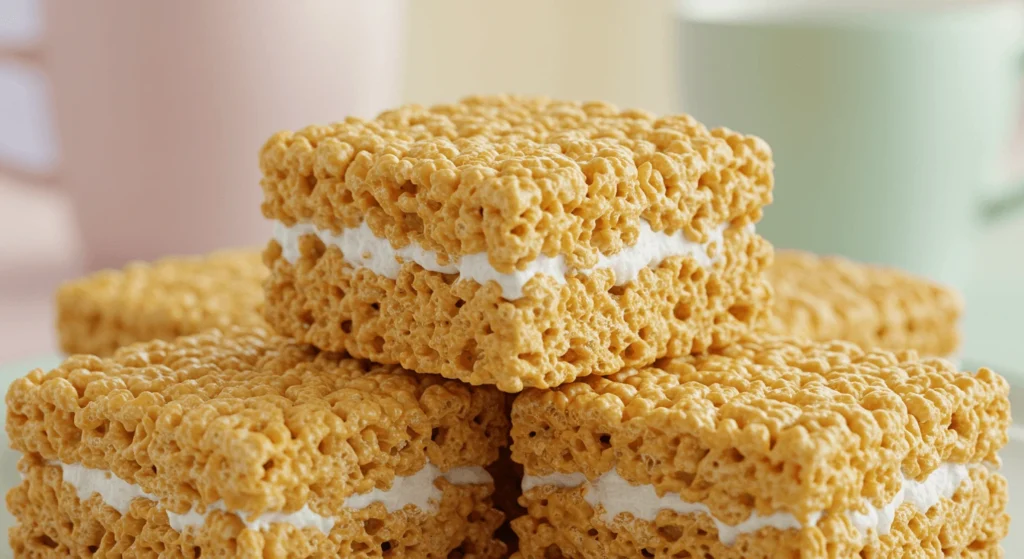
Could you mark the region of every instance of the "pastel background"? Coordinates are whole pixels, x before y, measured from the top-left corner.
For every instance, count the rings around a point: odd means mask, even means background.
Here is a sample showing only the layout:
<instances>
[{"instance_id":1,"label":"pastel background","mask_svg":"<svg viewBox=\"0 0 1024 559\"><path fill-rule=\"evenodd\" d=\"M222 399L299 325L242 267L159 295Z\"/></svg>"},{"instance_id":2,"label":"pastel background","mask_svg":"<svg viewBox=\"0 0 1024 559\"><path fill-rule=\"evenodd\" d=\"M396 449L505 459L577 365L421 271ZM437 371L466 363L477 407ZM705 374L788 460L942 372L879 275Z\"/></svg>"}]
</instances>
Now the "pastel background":
<instances>
[{"instance_id":1,"label":"pastel background","mask_svg":"<svg viewBox=\"0 0 1024 559\"><path fill-rule=\"evenodd\" d=\"M197 253L230 245L262 245L270 229L260 216L256 150L273 131L356 115L367 116L400 102L434 103L454 100L468 93L512 92L581 99L601 99L662 113L685 110L698 103L684 93L700 85L684 71L685 61L701 60L704 53L686 41L679 17L680 3L670 0L519 0L512 2L469 0L183 0L168 2L129 0L0 0L0 382L5 384L31 367L55 364L53 291L60 282L94 270L167 254ZM989 365L1012 379L1014 410L1024 409L1024 218L1004 218L971 241L971 262L963 261L967 304L965 362L968 366ZM978 175L1024 178L1024 138L1020 118L1007 117L1006 130L1018 132ZM1011 480L1011 515L1024 518L1024 426L1013 426L1010 445L1003 451L1003 470ZM935 5L1008 3L1004 0L856 0L859 6L912 3L925 11ZM0 487L16 483L14 466L19 456L0 443ZM805 0L711 0L715 6L793 4ZM823 88L795 91L792 106L821 101ZM793 76L782 73L765 87L791 89ZM1010 556L1024 544L1021 534L1011 534L1004 544ZM757 104L760 92L730 92L731 96ZM13 521L0 506L0 532ZM819 7L848 0L814 0ZM776 197L793 191L778 183ZM0 559L11 556L0 544ZM880 139L894 131L879 129Z\"/></svg>"},{"instance_id":2,"label":"pastel background","mask_svg":"<svg viewBox=\"0 0 1024 559\"><path fill-rule=\"evenodd\" d=\"M170 253L196 253L227 245L262 244L267 230L258 213L259 193L255 154L263 139L276 130L358 114L366 116L401 101L442 102L473 92L541 93L559 97L602 99L659 112L684 110L677 3L665 0L521 0L514 3L465 0L384 1L218 2L137 3L130 0L97 0L87 3L35 0L0 0L0 363L53 351L51 292L59 282L90 270ZM986 230L976 244L968 295L966 359L1024 372L1024 218L1012 218ZM1024 142L1006 148L999 171L1011 176L1024 169Z\"/></svg>"}]
</instances>

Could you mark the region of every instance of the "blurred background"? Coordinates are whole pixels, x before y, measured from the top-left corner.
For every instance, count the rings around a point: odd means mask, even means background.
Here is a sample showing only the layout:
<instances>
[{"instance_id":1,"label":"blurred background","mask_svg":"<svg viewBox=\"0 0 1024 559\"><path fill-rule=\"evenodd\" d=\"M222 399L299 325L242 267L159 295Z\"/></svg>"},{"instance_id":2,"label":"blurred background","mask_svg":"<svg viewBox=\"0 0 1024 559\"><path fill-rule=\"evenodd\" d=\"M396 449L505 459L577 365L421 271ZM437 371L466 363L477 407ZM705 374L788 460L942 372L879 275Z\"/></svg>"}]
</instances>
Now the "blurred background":
<instances>
[{"instance_id":1,"label":"blurred background","mask_svg":"<svg viewBox=\"0 0 1024 559\"><path fill-rule=\"evenodd\" d=\"M180 2L0 0L0 361L52 352L52 293L59 282L85 272L173 253L198 253L225 246L262 245L269 229L260 216L256 151L276 130L372 114L401 102L442 103L472 93L508 92L603 100L660 113L686 110L706 122L761 135L773 145L777 163L776 200L759 229L777 245L834 253L902 267L957 286L968 300L966 359L1024 372L1024 217L1016 184L1024 167L1020 83L1024 21L1017 1L917 0L894 12L891 2L696 1L520 0L514 4L468 0L259 2L185 0Z\"/></svg>"}]
</instances>

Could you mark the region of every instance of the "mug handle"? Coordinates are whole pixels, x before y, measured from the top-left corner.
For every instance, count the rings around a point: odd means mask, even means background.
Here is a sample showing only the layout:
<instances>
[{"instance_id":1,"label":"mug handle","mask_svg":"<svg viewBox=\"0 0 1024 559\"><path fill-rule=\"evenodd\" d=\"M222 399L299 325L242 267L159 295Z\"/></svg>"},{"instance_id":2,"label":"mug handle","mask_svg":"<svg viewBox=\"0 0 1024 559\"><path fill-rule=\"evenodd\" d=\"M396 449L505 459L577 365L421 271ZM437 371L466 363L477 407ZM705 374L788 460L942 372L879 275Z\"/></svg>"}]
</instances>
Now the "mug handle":
<instances>
[{"instance_id":1,"label":"mug handle","mask_svg":"<svg viewBox=\"0 0 1024 559\"><path fill-rule=\"evenodd\" d=\"M1001 190L999 194L982 201L980 211L984 223L993 223L1016 213L1024 209L1024 179L1017 179L1018 184L1007 189ZM1018 55L1017 65L1019 73L1024 77L1024 48Z\"/></svg>"},{"instance_id":2,"label":"mug handle","mask_svg":"<svg viewBox=\"0 0 1024 559\"><path fill-rule=\"evenodd\" d=\"M982 218L985 223L993 223L1024 210L1024 181L1002 194L981 202L981 214Z\"/></svg>"}]
</instances>

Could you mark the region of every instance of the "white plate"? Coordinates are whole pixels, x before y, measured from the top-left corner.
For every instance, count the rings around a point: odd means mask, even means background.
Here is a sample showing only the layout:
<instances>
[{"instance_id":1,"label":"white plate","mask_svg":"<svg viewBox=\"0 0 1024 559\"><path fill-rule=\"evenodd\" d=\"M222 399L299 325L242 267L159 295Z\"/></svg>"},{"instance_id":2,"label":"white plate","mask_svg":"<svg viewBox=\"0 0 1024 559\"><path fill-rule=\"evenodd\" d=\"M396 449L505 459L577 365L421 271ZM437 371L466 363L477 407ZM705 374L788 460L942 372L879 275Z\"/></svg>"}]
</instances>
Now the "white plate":
<instances>
[{"instance_id":1,"label":"white plate","mask_svg":"<svg viewBox=\"0 0 1024 559\"><path fill-rule=\"evenodd\" d=\"M1019 422L1012 428L1010 444L1001 453L1003 460L1002 473L1009 479L1010 491L1009 512L1013 518L1024 519L1024 424ZM0 394L5 395L8 385L14 380L35 368L52 368L60 363L61 358L54 355L7 365L0 367ZM0 488L5 496L8 490L18 484L20 480L16 465L20 455L9 448L5 430L0 437L2 444L0 451ZM7 558L11 557L12 553L6 543L7 529L15 523L4 504L0 511L0 538L4 539L0 546L0 557ZM1024 549L1024 530L1012 531L1003 543L1004 549ZM1017 387L1012 393L1013 409L1020 410L1017 422L1024 418L1024 387ZM0 409L3 413L1 417L6 417L5 399L0 398Z\"/></svg>"}]
</instances>

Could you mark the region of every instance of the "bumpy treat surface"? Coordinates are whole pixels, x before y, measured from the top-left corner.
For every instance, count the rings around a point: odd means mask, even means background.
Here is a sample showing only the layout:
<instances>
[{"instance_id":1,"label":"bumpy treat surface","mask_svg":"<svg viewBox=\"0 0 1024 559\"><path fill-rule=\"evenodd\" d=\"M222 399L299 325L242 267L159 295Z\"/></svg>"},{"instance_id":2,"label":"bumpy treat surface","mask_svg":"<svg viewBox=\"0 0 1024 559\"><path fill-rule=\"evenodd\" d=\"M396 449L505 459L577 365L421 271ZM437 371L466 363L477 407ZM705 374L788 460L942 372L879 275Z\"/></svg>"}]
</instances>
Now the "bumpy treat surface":
<instances>
[{"instance_id":1,"label":"bumpy treat surface","mask_svg":"<svg viewBox=\"0 0 1024 559\"><path fill-rule=\"evenodd\" d=\"M767 274L775 293L773 315L769 330L776 334L808 338L821 341L840 339L851 341L867 348L879 347L892 350L914 349L924 355L945 357L955 354L960 343L959 322L963 309L962 298L953 290L899 270L858 263L839 257L823 257L798 251L777 251Z\"/></svg>"},{"instance_id":2,"label":"bumpy treat surface","mask_svg":"<svg viewBox=\"0 0 1024 559\"><path fill-rule=\"evenodd\" d=\"M328 536L313 528L300 529L279 523L260 531L247 529L236 516L218 513L212 514L203 528L179 533L170 526L166 513L152 501L137 498L124 515L104 504L97 493L81 500L74 488L62 481L59 467L46 465L28 456L19 466L26 479L7 494L7 504L19 522L10 532L10 542L16 558L63 559L70 557L99 557L200 559L289 559L342 557L355 559L397 557L411 558L496 559L504 556L504 545L491 537L503 516L490 506L490 487L485 485L469 486L445 485L435 514L427 515L417 509L404 509L390 513L379 503L359 511L341 513Z\"/></svg>"},{"instance_id":3,"label":"bumpy treat surface","mask_svg":"<svg viewBox=\"0 0 1024 559\"><path fill-rule=\"evenodd\" d=\"M927 511L921 511L908 502L899 507L889 532L880 536L871 531L866 537L843 515L825 516L814 527L786 530L768 528L742 535L731 545L721 543L716 525L705 515L662 511L654 521L628 519L621 516L609 525L603 521L583 498L581 489L559 489L540 487L527 492L522 499L530 513L512 522L520 538L519 554L512 556L522 559L593 559L647 557L658 559L682 558L723 559L832 559L942 557L1000 559L1004 554L998 543L1007 535L1010 520L1005 510L1008 497L1006 479L982 466L972 469L971 476L950 499L942 499Z\"/></svg>"},{"instance_id":4,"label":"bumpy treat surface","mask_svg":"<svg viewBox=\"0 0 1024 559\"><path fill-rule=\"evenodd\" d=\"M102 271L61 286L56 295L57 325L61 347L66 354L84 353L106 356L119 347L140 341L159 339L169 340L181 335L195 334L207 329L262 325L263 281L267 274L258 250L220 252L201 257L173 257L150 263L133 263L120 270Z\"/></svg>"},{"instance_id":5,"label":"bumpy treat surface","mask_svg":"<svg viewBox=\"0 0 1024 559\"><path fill-rule=\"evenodd\" d=\"M111 357L74 356L52 371L35 370L12 384L7 395L7 430L13 449L47 459L107 471L157 497L175 514L221 501L228 510L258 514L269 511L295 512L305 506L326 517L343 508L343 500L351 494L390 488L396 476L408 476L421 470L428 461L445 472L457 466L486 466L495 461L507 438L508 422L503 395L492 388L475 388L432 375L417 375L393 366L379 365L317 350L256 330L213 331L168 342L156 341L123 347Z\"/></svg>"},{"instance_id":6,"label":"bumpy treat surface","mask_svg":"<svg viewBox=\"0 0 1024 559\"><path fill-rule=\"evenodd\" d=\"M616 286L610 270L570 275L563 284L548 276L535 276L526 286L523 297L509 302L495 283L480 284L405 263L394 280L348 264L337 247L327 247L313 235L303 238L300 257L293 265L283 257L279 243L271 241L264 255L272 276L267 283L266 316L277 331L321 348L343 351L381 363L396 363L414 371L434 373L475 384L495 384L501 391L518 392L525 387L553 387L584 375L615 373L625 367L647 365L664 356L678 356L723 346L765 324L770 306L770 291L762 273L771 258L771 246L747 227L726 229L721 245L714 245L713 264L704 268L692 255L671 257L657 267L642 270L635 281Z\"/></svg>"},{"instance_id":7,"label":"bumpy treat surface","mask_svg":"<svg viewBox=\"0 0 1024 559\"><path fill-rule=\"evenodd\" d=\"M1007 381L984 367L974 374L958 372L943 359L919 359L914 352L865 351L848 342L821 343L768 338L747 340L707 355L659 361L657 367L624 371L608 377L591 377L548 391L529 390L517 397L512 414L513 460L524 465L526 475L580 472L592 481L613 468L632 485L653 485L658 493L677 492L685 502L705 504L716 518L730 525L739 524L755 511L762 515L785 511L803 522L814 512L836 513L855 508L865 499L878 508L893 500L905 478L922 481L942 463L998 463L997 451L1006 444L1010 419Z\"/></svg>"},{"instance_id":8,"label":"bumpy treat surface","mask_svg":"<svg viewBox=\"0 0 1024 559\"><path fill-rule=\"evenodd\" d=\"M730 222L740 226L757 221L771 198L772 166L770 150L762 140L723 129L709 130L688 115L656 117L640 110L622 110L610 104L557 101L548 99L498 96L468 98L459 103L429 107L407 105L368 121L356 119L277 134L267 141L260 154L265 216L289 224L311 222L322 229L338 230L365 222L376 235L401 248L412 243L437 253L440 262L485 252L492 267L507 274L542 255L563 255L570 267L592 268L600 253L612 254L636 243L642 219L655 231L684 231L691 240L704 242L715 227Z\"/></svg>"}]
</instances>

